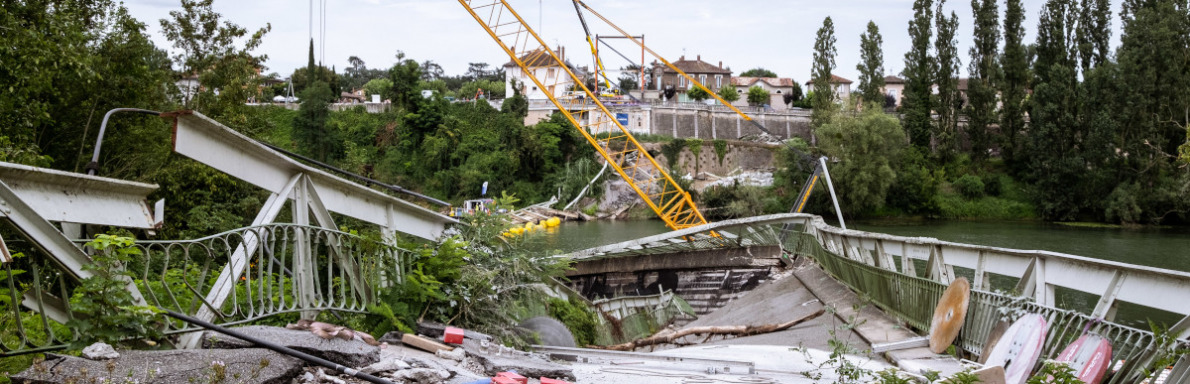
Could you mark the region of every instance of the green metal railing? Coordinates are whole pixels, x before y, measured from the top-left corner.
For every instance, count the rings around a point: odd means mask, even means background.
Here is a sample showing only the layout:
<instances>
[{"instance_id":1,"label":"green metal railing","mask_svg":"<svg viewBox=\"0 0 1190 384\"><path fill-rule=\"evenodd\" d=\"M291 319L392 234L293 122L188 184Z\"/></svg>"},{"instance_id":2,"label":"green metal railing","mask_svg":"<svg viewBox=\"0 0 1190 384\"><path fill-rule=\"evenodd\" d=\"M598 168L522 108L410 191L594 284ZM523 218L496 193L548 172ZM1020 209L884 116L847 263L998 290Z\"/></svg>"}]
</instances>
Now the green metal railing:
<instances>
[{"instance_id":1,"label":"green metal railing","mask_svg":"<svg viewBox=\"0 0 1190 384\"><path fill-rule=\"evenodd\" d=\"M811 258L833 277L918 332L927 333L937 303L950 281L963 274L974 280L968 315L955 346L976 357L984 353L988 336L999 321L1013 319L1025 312L1042 314L1047 320L1049 333L1041 359L1052 359L1086 330L1110 339L1113 345L1112 370L1105 383L1131 383L1143 381L1146 370L1166 371L1166 377L1155 382L1178 383L1190 381L1190 359L1184 355L1167 364L1157 362L1174 347L1190 351L1190 343L1123 324L1143 323L1143 318L1163 311L1184 317L1188 314L1184 297L1190 296L1190 274L1180 272L1043 251L1017 250L947 242L929 238L895 236L842 229L825 224L820 217L803 214L779 214L724 221L562 255L577 262L602 259L666 254L733 247L780 245L786 254ZM1057 289L1075 290L1099 296L1096 308L1060 308L1053 298ZM1152 296L1161 296L1165 309L1118 314L1113 308L1120 304L1150 306L1155 303ZM993 289L1004 284L1016 284L1022 295L1015 295Z\"/></svg>"},{"instance_id":2,"label":"green metal railing","mask_svg":"<svg viewBox=\"0 0 1190 384\"><path fill-rule=\"evenodd\" d=\"M376 289L401 282L411 256L408 250L355 235L325 228L287 224L272 224L238 229L194 240L137 242L134 246L141 252L126 264L146 304L189 315L207 312L213 323L225 325L243 324L287 313L312 313L326 310L362 313L376 301ZM0 282L0 357L60 349L74 338L74 332L63 324L73 318L68 299L79 282L30 248L29 255L4 264ZM199 330L180 321L168 321L164 330L167 335ZM220 283L225 284L224 295L215 294Z\"/></svg>"}]
</instances>

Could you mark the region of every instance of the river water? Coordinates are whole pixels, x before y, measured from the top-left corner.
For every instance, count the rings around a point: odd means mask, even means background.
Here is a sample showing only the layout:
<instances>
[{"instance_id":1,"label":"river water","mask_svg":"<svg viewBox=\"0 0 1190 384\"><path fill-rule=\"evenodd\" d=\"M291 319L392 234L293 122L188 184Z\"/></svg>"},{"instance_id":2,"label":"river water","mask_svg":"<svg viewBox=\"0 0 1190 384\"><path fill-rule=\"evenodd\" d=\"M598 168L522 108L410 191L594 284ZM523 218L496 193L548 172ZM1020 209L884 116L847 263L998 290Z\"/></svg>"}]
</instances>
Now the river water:
<instances>
[{"instance_id":1,"label":"river water","mask_svg":"<svg viewBox=\"0 0 1190 384\"><path fill-rule=\"evenodd\" d=\"M848 228L895 235L931 237L946 241L1027 250L1038 249L1140 265L1184 271L1190 271L1190 228L1099 228L1077 227L1038 222L910 221L864 221L848 223ZM534 239L539 248L567 252L634 239L666 232L667 228L658 220L614 221L568 222Z\"/></svg>"}]
</instances>

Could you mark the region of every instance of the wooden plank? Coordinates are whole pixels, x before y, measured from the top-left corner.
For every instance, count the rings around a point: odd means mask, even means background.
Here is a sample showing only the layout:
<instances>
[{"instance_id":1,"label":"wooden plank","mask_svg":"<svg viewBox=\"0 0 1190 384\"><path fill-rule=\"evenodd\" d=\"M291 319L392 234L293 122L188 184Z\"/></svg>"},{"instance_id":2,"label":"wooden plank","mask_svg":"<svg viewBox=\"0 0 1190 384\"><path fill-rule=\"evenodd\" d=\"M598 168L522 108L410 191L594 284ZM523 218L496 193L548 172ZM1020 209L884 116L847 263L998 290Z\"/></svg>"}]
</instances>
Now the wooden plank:
<instances>
[{"instance_id":1,"label":"wooden plank","mask_svg":"<svg viewBox=\"0 0 1190 384\"><path fill-rule=\"evenodd\" d=\"M432 353L435 353L440 350L447 351L451 351L455 348L424 337L406 333L402 337L402 343L406 345Z\"/></svg>"}]
</instances>

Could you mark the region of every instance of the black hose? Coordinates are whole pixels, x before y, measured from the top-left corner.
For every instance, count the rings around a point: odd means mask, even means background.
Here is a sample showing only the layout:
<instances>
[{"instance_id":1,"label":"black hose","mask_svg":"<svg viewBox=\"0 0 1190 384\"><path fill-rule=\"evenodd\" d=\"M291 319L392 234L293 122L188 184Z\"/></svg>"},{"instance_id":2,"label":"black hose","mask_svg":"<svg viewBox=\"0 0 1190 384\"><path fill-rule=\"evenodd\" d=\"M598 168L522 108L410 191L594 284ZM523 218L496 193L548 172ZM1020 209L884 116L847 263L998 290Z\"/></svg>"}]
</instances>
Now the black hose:
<instances>
[{"instance_id":1,"label":"black hose","mask_svg":"<svg viewBox=\"0 0 1190 384\"><path fill-rule=\"evenodd\" d=\"M286 347L245 335L217 325L169 310L164 310L168 316L208 329L255 344L262 347L315 364L373 383L380 384L395 384L390 381L314 356Z\"/></svg>"},{"instance_id":2,"label":"black hose","mask_svg":"<svg viewBox=\"0 0 1190 384\"><path fill-rule=\"evenodd\" d=\"M291 157L314 164L318 166L350 177L368 184L374 184L396 192L405 194L420 198L435 204L442 206L451 206L451 204L438 199L408 190L399 186L384 183L377 180L353 173L301 155L261 141L256 141L269 148Z\"/></svg>"}]
</instances>

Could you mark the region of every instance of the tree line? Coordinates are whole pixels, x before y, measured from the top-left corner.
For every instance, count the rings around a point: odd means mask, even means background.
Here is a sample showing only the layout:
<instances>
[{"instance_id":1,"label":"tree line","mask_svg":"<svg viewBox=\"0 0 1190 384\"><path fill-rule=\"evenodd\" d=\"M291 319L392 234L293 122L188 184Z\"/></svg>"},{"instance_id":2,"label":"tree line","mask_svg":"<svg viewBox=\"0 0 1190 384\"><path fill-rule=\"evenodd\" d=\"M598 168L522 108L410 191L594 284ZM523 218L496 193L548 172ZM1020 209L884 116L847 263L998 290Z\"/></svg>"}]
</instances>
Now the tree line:
<instances>
[{"instance_id":1,"label":"tree line","mask_svg":"<svg viewBox=\"0 0 1190 384\"><path fill-rule=\"evenodd\" d=\"M865 138L852 135L852 144L829 149L839 126L874 119L855 110L880 108L875 102L884 100L882 37L877 24L870 22L861 37L860 82L854 108L842 108L829 83L836 53L833 23L827 16L816 37L813 72L814 126L822 144L816 149L833 157L872 164L841 166L854 169L857 174L838 178L896 180L892 183L857 183L855 193L888 197L851 207L852 214L874 213L883 207L928 214L937 209L929 196L967 174L1004 174L1021 183L1038 214L1046 220L1085 220L1127 223L1183 223L1190 208L1190 175L1185 164L1190 160L1187 125L1190 114L1190 26L1190 5L1184 0L1124 0L1120 14L1114 18L1108 0L1046 1L1036 17L1037 37L1032 43L1024 40L1025 11L1019 0L1005 0L1003 13L997 0L972 0L972 44L966 56L968 77L965 100L958 86L963 57L957 51L958 15L944 12L945 0L915 0L907 30L911 48L904 56L904 97L898 118L899 135L884 129L861 130L853 135L878 135L884 132L883 140L906 141L903 149L882 152L895 172L884 172L884 160L864 157L851 160L846 154L865 153L864 148L853 148ZM1111 23L1120 22L1123 30L1118 46L1111 46ZM872 127L887 123L870 121Z\"/></svg>"}]
</instances>

